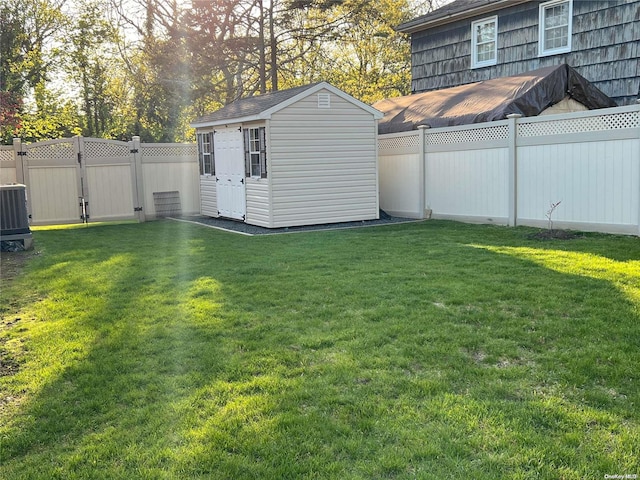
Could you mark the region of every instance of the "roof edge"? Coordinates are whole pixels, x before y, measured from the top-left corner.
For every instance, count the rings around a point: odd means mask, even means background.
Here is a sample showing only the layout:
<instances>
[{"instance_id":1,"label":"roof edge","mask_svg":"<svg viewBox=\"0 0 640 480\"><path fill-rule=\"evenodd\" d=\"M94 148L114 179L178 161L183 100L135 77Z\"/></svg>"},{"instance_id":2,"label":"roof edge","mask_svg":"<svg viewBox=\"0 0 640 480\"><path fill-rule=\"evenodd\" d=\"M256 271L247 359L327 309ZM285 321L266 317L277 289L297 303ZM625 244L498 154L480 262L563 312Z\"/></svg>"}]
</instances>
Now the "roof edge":
<instances>
[{"instance_id":1,"label":"roof edge","mask_svg":"<svg viewBox=\"0 0 640 480\"><path fill-rule=\"evenodd\" d=\"M256 115L246 116L245 117L229 118L221 120L212 121L204 122L192 122L189 124L191 128L198 128L213 127L223 125L233 125L246 122L263 120L264 119L261 114Z\"/></svg>"},{"instance_id":2,"label":"roof edge","mask_svg":"<svg viewBox=\"0 0 640 480\"><path fill-rule=\"evenodd\" d=\"M373 115L376 120L382 119L384 114L373 107L359 100L325 81L311 84L308 87L297 94L257 114L249 116L230 118L212 121L198 122L190 122L191 128L200 128L213 127L222 125L242 123L252 121L269 120L273 114L320 90L325 89Z\"/></svg>"},{"instance_id":3,"label":"roof edge","mask_svg":"<svg viewBox=\"0 0 640 480\"><path fill-rule=\"evenodd\" d=\"M404 23L397 26L395 30L402 33L411 34L434 27L443 25L487 13L491 13L506 7L526 3L531 0L486 0L488 3L473 8L447 14L443 12L445 16L433 16L440 9L447 9L446 5L435 11Z\"/></svg>"},{"instance_id":4,"label":"roof edge","mask_svg":"<svg viewBox=\"0 0 640 480\"><path fill-rule=\"evenodd\" d=\"M266 118L271 118L271 115L306 97L315 93L323 89L325 89L349 102L354 103L355 105L372 114L375 119L381 119L383 116L382 112L368 105L325 81L323 81L318 83L290 98L261 113Z\"/></svg>"}]
</instances>

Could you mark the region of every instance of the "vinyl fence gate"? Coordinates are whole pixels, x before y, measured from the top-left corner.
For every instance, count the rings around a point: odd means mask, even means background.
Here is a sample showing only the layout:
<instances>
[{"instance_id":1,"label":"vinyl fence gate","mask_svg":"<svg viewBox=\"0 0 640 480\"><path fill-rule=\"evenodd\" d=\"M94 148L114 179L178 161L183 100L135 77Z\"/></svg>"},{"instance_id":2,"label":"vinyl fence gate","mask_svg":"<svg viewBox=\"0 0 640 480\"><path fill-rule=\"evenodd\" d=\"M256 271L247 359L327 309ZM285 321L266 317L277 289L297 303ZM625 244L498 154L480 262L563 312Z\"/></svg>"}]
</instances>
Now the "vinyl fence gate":
<instances>
[{"instance_id":1,"label":"vinyl fence gate","mask_svg":"<svg viewBox=\"0 0 640 480\"><path fill-rule=\"evenodd\" d=\"M75 137L24 145L19 139L14 139L13 146L0 148L0 180L4 182L17 182L27 185L28 209L32 225L40 225L119 220L135 220L142 221L167 214L161 210L169 200L172 214L193 214L200 211L199 197L197 152L195 144L141 144L138 136L129 142L95 138Z\"/></svg>"},{"instance_id":2,"label":"vinyl fence gate","mask_svg":"<svg viewBox=\"0 0 640 480\"><path fill-rule=\"evenodd\" d=\"M141 178L141 163L136 141L129 142L79 137L53 140L26 145L14 140L14 150L16 154L16 180L27 185L28 207L32 224L54 224L96 221L123 220L129 219L143 221L141 190L136 179Z\"/></svg>"}]
</instances>

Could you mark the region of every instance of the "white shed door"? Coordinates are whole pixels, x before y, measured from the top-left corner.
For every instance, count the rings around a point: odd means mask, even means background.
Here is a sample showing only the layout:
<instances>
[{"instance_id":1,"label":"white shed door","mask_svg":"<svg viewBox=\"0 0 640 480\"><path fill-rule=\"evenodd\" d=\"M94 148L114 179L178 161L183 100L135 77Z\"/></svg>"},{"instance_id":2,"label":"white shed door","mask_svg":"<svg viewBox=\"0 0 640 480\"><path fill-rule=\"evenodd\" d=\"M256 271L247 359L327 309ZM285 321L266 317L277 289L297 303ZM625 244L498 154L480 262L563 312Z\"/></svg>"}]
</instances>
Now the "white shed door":
<instances>
[{"instance_id":1,"label":"white shed door","mask_svg":"<svg viewBox=\"0 0 640 480\"><path fill-rule=\"evenodd\" d=\"M214 133L214 150L217 203L219 215L228 218L244 220L246 212L244 154L243 135L241 129L235 128L216 129Z\"/></svg>"}]
</instances>

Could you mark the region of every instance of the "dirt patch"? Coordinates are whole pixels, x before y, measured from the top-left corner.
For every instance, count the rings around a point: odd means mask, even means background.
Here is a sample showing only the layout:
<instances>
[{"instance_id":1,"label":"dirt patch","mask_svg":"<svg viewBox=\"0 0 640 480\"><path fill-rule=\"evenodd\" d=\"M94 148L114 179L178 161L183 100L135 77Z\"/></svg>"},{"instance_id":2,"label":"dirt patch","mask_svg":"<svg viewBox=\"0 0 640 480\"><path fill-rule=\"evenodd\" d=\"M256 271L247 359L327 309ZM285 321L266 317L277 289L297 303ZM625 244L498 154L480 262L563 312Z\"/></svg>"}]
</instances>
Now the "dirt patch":
<instances>
[{"instance_id":1,"label":"dirt patch","mask_svg":"<svg viewBox=\"0 0 640 480\"><path fill-rule=\"evenodd\" d=\"M0 339L0 377L15 375L19 371L20 365L17 359L14 358L4 347L5 339Z\"/></svg>"},{"instance_id":2,"label":"dirt patch","mask_svg":"<svg viewBox=\"0 0 640 480\"><path fill-rule=\"evenodd\" d=\"M576 232L565 230L542 230L528 236L529 239L540 240L570 240L579 238L583 238L585 236L580 232Z\"/></svg>"},{"instance_id":3,"label":"dirt patch","mask_svg":"<svg viewBox=\"0 0 640 480\"><path fill-rule=\"evenodd\" d=\"M40 252L32 250L24 251L4 252L0 253L0 284L4 285L18 277L30 259L40 254Z\"/></svg>"},{"instance_id":4,"label":"dirt patch","mask_svg":"<svg viewBox=\"0 0 640 480\"><path fill-rule=\"evenodd\" d=\"M29 260L40 252L26 251L9 252L3 251L0 255L0 285L4 290L21 274ZM0 377L14 375L20 370L20 362L16 357L14 352L9 350L7 346L8 337L3 334L0 337ZM13 328L20 321L20 317L16 316L19 309L17 303L21 300L9 299L4 299L0 306L0 334L9 329ZM0 398L0 403L6 403L6 399Z\"/></svg>"},{"instance_id":5,"label":"dirt patch","mask_svg":"<svg viewBox=\"0 0 640 480\"><path fill-rule=\"evenodd\" d=\"M20 363L13 349L8 348L7 344L9 341L9 337L2 335L0 337L0 377L15 375L20 370ZM4 318L0 319L0 334L4 329L8 329L15 326L21 319L19 316L15 318L11 319ZM18 344L22 344L20 340Z\"/></svg>"}]
</instances>

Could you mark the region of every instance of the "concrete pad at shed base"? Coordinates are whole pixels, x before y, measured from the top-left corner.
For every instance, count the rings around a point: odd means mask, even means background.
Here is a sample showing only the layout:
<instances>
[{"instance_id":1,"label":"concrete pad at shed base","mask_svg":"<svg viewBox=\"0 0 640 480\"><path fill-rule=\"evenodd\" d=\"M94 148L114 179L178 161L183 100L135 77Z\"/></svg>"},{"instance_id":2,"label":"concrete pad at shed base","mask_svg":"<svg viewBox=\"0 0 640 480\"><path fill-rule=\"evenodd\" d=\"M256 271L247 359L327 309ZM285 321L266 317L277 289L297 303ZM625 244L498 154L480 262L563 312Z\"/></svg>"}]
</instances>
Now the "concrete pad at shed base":
<instances>
[{"instance_id":1,"label":"concrete pad at shed base","mask_svg":"<svg viewBox=\"0 0 640 480\"><path fill-rule=\"evenodd\" d=\"M0 241L1 251L6 252L25 251L33 249L33 238L31 233L27 234L6 235L0 236Z\"/></svg>"}]
</instances>

